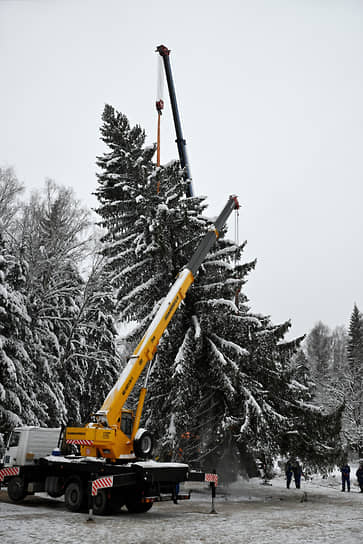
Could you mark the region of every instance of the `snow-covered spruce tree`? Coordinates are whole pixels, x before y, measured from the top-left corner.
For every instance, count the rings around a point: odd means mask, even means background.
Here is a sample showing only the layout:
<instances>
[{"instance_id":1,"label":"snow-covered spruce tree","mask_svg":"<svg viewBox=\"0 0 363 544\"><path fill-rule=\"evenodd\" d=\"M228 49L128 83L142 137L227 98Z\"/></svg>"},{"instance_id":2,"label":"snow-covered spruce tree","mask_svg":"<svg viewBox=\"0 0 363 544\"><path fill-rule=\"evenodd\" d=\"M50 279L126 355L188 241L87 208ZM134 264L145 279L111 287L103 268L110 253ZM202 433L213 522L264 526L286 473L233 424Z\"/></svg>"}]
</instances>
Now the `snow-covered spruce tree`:
<instances>
[{"instance_id":1,"label":"snow-covered spruce tree","mask_svg":"<svg viewBox=\"0 0 363 544\"><path fill-rule=\"evenodd\" d=\"M157 171L151 161L155 148L143 148L145 135L139 126L131 128L125 116L117 112L110 106L106 106L103 115L102 138L111 150L98 159L98 165L102 171L98 174L99 184L96 194L100 204L97 211L101 218L100 224L106 231L103 241L103 253L107 258L107 268L110 274L110 280L117 293L117 310L121 319L130 321L134 320L141 321L141 330L152 314L155 306L166 293L172 280L191 254L191 249L198 242L201 226L207 225L207 221L199 216L203 206L200 198L186 200L182 198L185 191L185 184L180 175L178 163L171 164L165 169L161 168ZM160 181L160 193L157 193L157 181Z\"/></svg>"},{"instance_id":2,"label":"snow-covered spruce tree","mask_svg":"<svg viewBox=\"0 0 363 544\"><path fill-rule=\"evenodd\" d=\"M101 225L106 231L103 241L103 253L107 259L106 268L110 281L116 292L118 317L122 321L138 322L127 341L136 345L180 269L188 260L198 242L202 229L208 225L208 221L200 216L203 206L203 198L183 199L185 183L180 173L178 163L173 163L157 170L151 161L155 148L143 148L145 135L139 127L131 128L125 116L117 112L110 106L106 106L103 115L102 138L111 150L98 159L100 170L97 194L100 204L98 212L101 217ZM183 312L179 311L174 320L174 326L181 321ZM163 390L168 391L168 382L164 379ZM163 342L168 343L165 336L158 350L163 351ZM160 181L160 193L156 191ZM169 375L171 362L169 359Z\"/></svg>"},{"instance_id":3,"label":"snow-covered spruce tree","mask_svg":"<svg viewBox=\"0 0 363 544\"><path fill-rule=\"evenodd\" d=\"M348 361L349 366L353 375L360 375L363 367L363 317L356 304L354 305L350 321L348 334L349 334L347 347Z\"/></svg>"},{"instance_id":4,"label":"snow-covered spruce tree","mask_svg":"<svg viewBox=\"0 0 363 544\"><path fill-rule=\"evenodd\" d=\"M24 264L8 252L0 230L0 446L4 434L20 424L38 424L38 410L33 388L33 382L35 374L35 369L27 350L27 343L31 342L30 318L27 311L24 295L22 291L24 286Z\"/></svg>"},{"instance_id":5,"label":"snow-covered spruce tree","mask_svg":"<svg viewBox=\"0 0 363 544\"><path fill-rule=\"evenodd\" d=\"M286 432L294 433L298 422L303 429L303 418L311 416L312 409L305 403L304 387L293 381L287 363L300 341L281 343L289 323L274 327L268 318L250 314L241 288L253 263L239 264L242 248L222 237L202 267L194 287L188 294L184 305L178 310L160 343L152 375L146 413L148 424L161 442L161 453L165 456L213 460L213 452L220 454L229 443L236 450L260 450L279 451L286 442ZM139 126L131 129L125 116L106 105L103 117L102 138L111 150L97 161L101 169L97 193L102 226L106 229L103 251L106 257L111 281L117 291L118 311L121 320L138 320L134 337L138 340L180 268L187 263L210 222L201 214L205 206L203 199L184 199L185 186L177 163L156 169L151 160L153 149L143 147L145 137ZM155 189L160 180L160 193ZM294 409L287 413L292 401Z\"/></svg>"},{"instance_id":6,"label":"snow-covered spruce tree","mask_svg":"<svg viewBox=\"0 0 363 544\"><path fill-rule=\"evenodd\" d=\"M268 317L252 314L242 289L248 274L256 263L240 264L243 248L226 239L221 238L203 264L194 287L187 296L183 321L172 322L168 329L168 335L159 348L151 388L151 406L149 420L155 434L161 438L164 452L171 452L174 457L201 461L210 468L216 467L218 458L235 456L246 461L248 452L264 457L280 453L300 454L301 458L320 465L332 460L339 450L340 410L333 410L330 415L314 405L309 383L299 384L292 372L291 360L303 338L285 342L284 337L290 326L289 322L274 326ZM169 384L165 394L161 394L165 380ZM298 440L288 439L295 434L300 435ZM159 422L164 422L164 429Z\"/></svg>"},{"instance_id":7,"label":"snow-covered spruce tree","mask_svg":"<svg viewBox=\"0 0 363 544\"><path fill-rule=\"evenodd\" d=\"M323 465L337 456L338 448L340 413L335 411L330 417L314 404L307 383L299 383L294 377L290 361L303 338L288 342L282 341L291 324L273 325L268 317L252 315L246 305L246 297L240 292L235 305L232 298L233 292L226 291L226 281L220 280L220 293L217 286L218 282L203 272L190 298L195 297L191 329L179 351L173 367L175 381L167 404L172 406L173 421L171 425L177 453L181 447L188 460L199 458L207 468L218 468L223 473L225 464L231 465L231 458L240 459L243 466L251 454L266 460L279 454L297 455L314 465ZM215 266L219 261L212 255L205 263L206 270L210 262ZM190 391L185 385L191 375L194 388ZM191 411L190 406L194 403L198 398L198 411ZM241 277L247 273L247 267L239 272ZM225 280L233 278L224 270ZM210 285L215 292L210 293ZM177 436L185 440L175 440ZM193 437L200 439L193 442Z\"/></svg>"},{"instance_id":8,"label":"snow-covered spruce tree","mask_svg":"<svg viewBox=\"0 0 363 544\"><path fill-rule=\"evenodd\" d=\"M340 377L344 375L347 362L347 354L348 334L345 326L343 325L341 326L337 326L332 332L332 336L331 347L332 351L331 364L331 373L333 380Z\"/></svg>"},{"instance_id":9,"label":"snow-covered spruce tree","mask_svg":"<svg viewBox=\"0 0 363 544\"><path fill-rule=\"evenodd\" d=\"M333 410L342 404L344 399L342 376L344 372L345 356L345 343L343 330L339 327L331 331L331 329L319 320L314 326L307 336L302 347L304 351L314 384L314 399L316 403L322 406L328 411Z\"/></svg>"},{"instance_id":10,"label":"snow-covered spruce tree","mask_svg":"<svg viewBox=\"0 0 363 544\"><path fill-rule=\"evenodd\" d=\"M54 320L54 333L58 341L57 371L63 391L65 405L67 410L67 422L73 424L82 422L81 411L81 399L86 389L87 363L87 348L83 334L82 308L84 283L75 265L67 261L66 265L62 267L62 276L63 282L60 282L60 278L56 278L59 290L58 295L53 299L59 318Z\"/></svg>"},{"instance_id":11,"label":"snow-covered spruce tree","mask_svg":"<svg viewBox=\"0 0 363 544\"><path fill-rule=\"evenodd\" d=\"M332 338L330 328L320 321L315 325L306 338L306 351L312 366L313 375L318 383L318 386L323 389L329 378L329 367L331 360L331 348Z\"/></svg>"},{"instance_id":12,"label":"snow-covered spruce tree","mask_svg":"<svg viewBox=\"0 0 363 544\"><path fill-rule=\"evenodd\" d=\"M85 372L83 359L71 366L70 357L74 350L74 344L69 340L74 331L73 325L82 297L83 281L79 274L77 267L84 253L85 242L83 236L88 224L88 212L82 208L75 199L71 190L59 186L48 180L42 193L34 193L30 201L23 209L23 215L19 233L19 244L28 263L27 286L27 303L34 340L31 349L31 356L36 366L37 379L35 385L36 396L43 413L41 423L45 425L58 425L65 422L68 408L72 418L79 419L79 400ZM73 391L73 384L78 386Z\"/></svg>"},{"instance_id":13,"label":"snow-covered spruce tree","mask_svg":"<svg viewBox=\"0 0 363 544\"><path fill-rule=\"evenodd\" d=\"M344 415L344 428L347 445L361 457L363 456L363 317L356 304L354 304L349 326L348 334L347 353L347 362L345 374L343 380L345 391L345 399L346 407Z\"/></svg>"},{"instance_id":14,"label":"snow-covered spruce tree","mask_svg":"<svg viewBox=\"0 0 363 544\"><path fill-rule=\"evenodd\" d=\"M168 335L158 352L151 389L152 399L150 414L150 424L155 434L160 434L164 456L170 451L172 456L188 460L205 458L218 449L219 455L224 448L225 431L220 427L221 439L215 440L219 433L217 419L225 413L225 399L230 398L234 389L238 372L237 366L231 359L225 361L222 353L223 347L232 348L229 318L237 312L235 297L243 299L240 289L254 263L238 264L243 248L221 237L202 266L194 286L188 295L184 310L184 320L180 323L173 321L168 329ZM239 357L247 353L241 345L233 344ZM160 395L160 391L167 376L169 381L165 396ZM165 426L161 427L158 420L160 413Z\"/></svg>"},{"instance_id":15,"label":"snow-covered spruce tree","mask_svg":"<svg viewBox=\"0 0 363 544\"><path fill-rule=\"evenodd\" d=\"M103 260L98 257L94 260L92 268L83 292L82 310L78 326L82 331L83 354L87 362L87 369L84 389L80 399L81 421L85 422L90 420L90 414L98 410L117 379L120 372L120 360L116 348L117 331L113 317L115 312L113 292L103 265Z\"/></svg>"},{"instance_id":16,"label":"snow-covered spruce tree","mask_svg":"<svg viewBox=\"0 0 363 544\"><path fill-rule=\"evenodd\" d=\"M33 388L40 414L39 418L40 424L54 426L64 422L80 423L98 406L105 389L109 390L118 371L118 361L113 343L115 332L104 295L108 291L106 286L101 284L102 271L93 269L88 280L82 277L79 270L88 249L87 239L84 234L89 226L88 211L82 208L71 191L48 181L42 194L33 194L29 203L23 206L22 219L19 223L18 246L29 264L26 276L26 301L31 319L32 341L28 347L31 358L35 366L35 378ZM103 368L101 381L99 367Z\"/></svg>"},{"instance_id":17,"label":"snow-covered spruce tree","mask_svg":"<svg viewBox=\"0 0 363 544\"><path fill-rule=\"evenodd\" d=\"M306 367L297 372L291 364L291 360L303 338L288 342L282 341L291 323L287 322L279 326L274 326L268 323L262 339L260 337L256 353L255 364L263 369L257 378L262 387L262 407L266 401L269 405L263 409L263 413L271 422L266 429L261 418L256 433L259 438L267 434L268 438L266 447L266 439L262 438L261 450L297 457L310 466L323 467L334 462L340 454L340 437L342 405L329 411L314 403L314 387L312 387L312 379ZM260 336L259 330L256 335Z\"/></svg>"}]
</instances>

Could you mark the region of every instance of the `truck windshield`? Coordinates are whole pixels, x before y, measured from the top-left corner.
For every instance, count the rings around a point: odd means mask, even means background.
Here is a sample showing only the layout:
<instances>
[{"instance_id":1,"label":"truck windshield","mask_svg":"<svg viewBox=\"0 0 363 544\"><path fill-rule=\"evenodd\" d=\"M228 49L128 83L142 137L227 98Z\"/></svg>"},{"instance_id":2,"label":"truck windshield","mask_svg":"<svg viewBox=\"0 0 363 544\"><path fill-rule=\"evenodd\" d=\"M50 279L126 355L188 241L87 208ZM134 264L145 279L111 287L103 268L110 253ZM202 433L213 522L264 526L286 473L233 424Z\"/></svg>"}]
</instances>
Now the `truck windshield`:
<instances>
[{"instance_id":1,"label":"truck windshield","mask_svg":"<svg viewBox=\"0 0 363 544\"><path fill-rule=\"evenodd\" d=\"M20 438L20 431L13 431L10 436L8 444L8 447L14 447L18 446Z\"/></svg>"}]
</instances>

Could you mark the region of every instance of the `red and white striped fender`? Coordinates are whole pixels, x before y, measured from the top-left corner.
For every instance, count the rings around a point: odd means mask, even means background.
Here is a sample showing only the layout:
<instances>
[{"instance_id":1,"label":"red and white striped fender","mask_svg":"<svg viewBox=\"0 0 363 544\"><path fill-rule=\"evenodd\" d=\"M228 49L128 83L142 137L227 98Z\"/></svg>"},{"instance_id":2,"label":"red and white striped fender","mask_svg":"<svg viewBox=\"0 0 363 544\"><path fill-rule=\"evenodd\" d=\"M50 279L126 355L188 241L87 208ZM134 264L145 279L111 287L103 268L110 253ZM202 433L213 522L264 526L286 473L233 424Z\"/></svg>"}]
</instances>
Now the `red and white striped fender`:
<instances>
[{"instance_id":1,"label":"red and white striped fender","mask_svg":"<svg viewBox=\"0 0 363 544\"><path fill-rule=\"evenodd\" d=\"M108 488L113 486L113 476L108 476L110 477L105 477L97 479L92 482L92 496L98 495L97 494L98 490L101 489Z\"/></svg>"},{"instance_id":2,"label":"red and white striped fender","mask_svg":"<svg viewBox=\"0 0 363 544\"><path fill-rule=\"evenodd\" d=\"M205 476L205 482L214 482L217 487L218 484L218 475L214 473L206 473Z\"/></svg>"},{"instance_id":3,"label":"red and white striped fender","mask_svg":"<svg viewBox=\"0 0 363 544\"><path fill-rule=\"evenodd\" d=\"M0 470L0 482L3 481L6 476L15 476L19 474L20 472L20 468L18 467L9 467L1 469Z\"/></svg>"},{"instance_id":4,"label":"red and white striped fender","mask_svg":"<svg viewBox=\"0 0 363 544\"><path fill-rule=\"evenodd\" d=\"M86 446L93 446L94 442L92 440L76 439L67 439L66 442L68 444L72 444Z\"/></svg>"}]
</instances>

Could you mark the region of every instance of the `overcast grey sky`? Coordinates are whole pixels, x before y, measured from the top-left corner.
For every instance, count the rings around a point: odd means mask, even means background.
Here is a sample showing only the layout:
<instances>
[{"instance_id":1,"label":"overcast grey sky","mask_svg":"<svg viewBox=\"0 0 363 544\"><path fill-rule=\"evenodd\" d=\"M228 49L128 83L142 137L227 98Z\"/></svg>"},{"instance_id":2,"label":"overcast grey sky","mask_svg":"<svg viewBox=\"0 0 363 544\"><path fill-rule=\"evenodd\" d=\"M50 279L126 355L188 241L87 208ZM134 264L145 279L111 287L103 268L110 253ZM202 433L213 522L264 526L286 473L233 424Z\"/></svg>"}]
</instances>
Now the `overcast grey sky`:
<instances>
[{"instance_id":1,"label":"overcast grey sky","mask_svg":"<svg viewBox=\"0 0 363 544\"><path fill-rule=\"evenodd\" d=\"M156 116L157 58L155 47L163 43L171 49L171 61L196 194L208 195L209 215L216 215L232 192L238 194L241 204L239 238L248 240L246 259L258 258L257 269L251 273L246 289L253 310L270 315L275 323L292 318L292 336L308 332L319 319L331 327L348 323L354 302L363 310L362 197L363 75L363 2L359 0L190 0L161 2L152 0L0 0L0 58L2 79L0 109L0 166L13 166L20 180L30 189L43 186L45 178L52 177L57 183L73 187L79 198L91 207L97 204L90 193L96 189L95 158L105 150L98 137L103 105L108 102L146 130L148 144L156 140ZM173 123L168 98L162 121L162 163L177 157Z\"/></svg>"}]
</instances>

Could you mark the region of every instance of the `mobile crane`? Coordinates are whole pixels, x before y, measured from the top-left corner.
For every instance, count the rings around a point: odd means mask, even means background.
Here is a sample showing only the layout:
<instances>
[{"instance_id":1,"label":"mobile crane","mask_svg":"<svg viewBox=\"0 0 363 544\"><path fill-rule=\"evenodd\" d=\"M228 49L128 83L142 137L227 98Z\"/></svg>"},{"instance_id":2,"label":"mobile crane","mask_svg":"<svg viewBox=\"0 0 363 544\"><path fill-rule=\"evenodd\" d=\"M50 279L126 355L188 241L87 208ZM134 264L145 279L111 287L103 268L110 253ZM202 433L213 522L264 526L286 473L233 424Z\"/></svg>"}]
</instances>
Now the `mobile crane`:
<instances>
[{"instance_id":1,"label":"mobile crane","mask_svg":"<svg viewBox=\"0 0 363 544\"><path fill-rule=\"evenodd\" d=\"M9 498L16 502L37 491L45 491L53 497L64 495L67 508L72 511L80 511L87 500L96 514L102 514L125 504L130 512L146 512L156 501L186 499L191 496L178 493L179 483L187 480L216 482L215 474L192 473L187 465L182 463L161 463L150 460L152 449L152 439L147 430L139 428L147 387L148 372L144 386L141 390L135 414L124 406L139 377L147 364L151 363L162 335L193 282L201 264L219 236L233 210L239 209L239 204L236 196L230 196L220 215L202 239L187 265L182 269L118 380L95 415L95 420L84 427L67 427L65 434L65 442L79 446L81 455L61 455L60 451L34 460L34 453L28 451L23 440L23 464L19 464L17 446L22 443L22 428L15 429L5 452L4 468L0 469L0 481L7 485ZM28 427L28 436L32 434Z\"/></svg>"}]
</instances>

